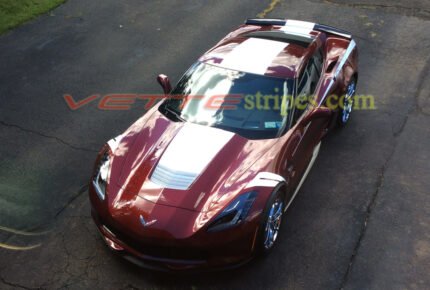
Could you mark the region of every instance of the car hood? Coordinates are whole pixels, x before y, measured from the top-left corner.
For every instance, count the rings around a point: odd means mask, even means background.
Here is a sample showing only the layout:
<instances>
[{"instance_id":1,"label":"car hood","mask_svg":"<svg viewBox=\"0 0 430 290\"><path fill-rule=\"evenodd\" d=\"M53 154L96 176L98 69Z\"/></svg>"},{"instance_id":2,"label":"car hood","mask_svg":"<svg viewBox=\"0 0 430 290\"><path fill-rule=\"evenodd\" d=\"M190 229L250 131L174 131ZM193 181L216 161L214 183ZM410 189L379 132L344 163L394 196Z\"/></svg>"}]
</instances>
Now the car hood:
<instances>
[{"instance_id":1,"label":"car hood","mask_svg":"<svg viewBox=\"0 0 430 290\"><path fill-rule=\"evenodd\" d=\"M213 204L222 196L226 194L233 195L238 193L246 180L241 179L244 173L255 161L259 159L270 146L266 142L249 140L231 132L211 127L184 122L172 122L157 111L144 124L128 130L122 138L112 160L109 183L114 185L118 190L111 190L117 202L136 195L156 204L161 204L196 211L207 211L208 200Z\"/></svg>"}]
</instances>

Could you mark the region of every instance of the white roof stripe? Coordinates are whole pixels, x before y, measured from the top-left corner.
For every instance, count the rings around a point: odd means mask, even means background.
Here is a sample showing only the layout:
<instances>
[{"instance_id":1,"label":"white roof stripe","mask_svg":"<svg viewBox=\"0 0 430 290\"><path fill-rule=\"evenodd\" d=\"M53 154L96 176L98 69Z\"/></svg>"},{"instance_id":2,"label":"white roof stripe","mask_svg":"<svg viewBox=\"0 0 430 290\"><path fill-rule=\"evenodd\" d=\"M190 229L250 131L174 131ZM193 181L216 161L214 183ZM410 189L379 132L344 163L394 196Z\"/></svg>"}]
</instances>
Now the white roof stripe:
<instances>
[{"instance_id":1,"label":"white roof stripe","mask_svg":"<svg viewBox=\"0 0 430 290\"><path fill-rule=\"evenodd\" d=\"M308 35L314 29L315 23L293 20L287 20L286 23L280 30L290 33Z\"/></svg>"},{"instance_id":2,"label":"white roof stripe","mask_svg":"<svg viewBox=\"0 0 430 290\"><path fill-rule=\"evenodd\" d=\"M311 30L313 30L315 23L303 21L295 20L287 20L285 26L292 26L305 28Z\"/></svg>"},{"instance_id":3,"label":"white roof stripe","mask_svg":"<svg viewBox=\"0 0 430 290\"><path fill-rule=\"evenodd\" d=\"M265 74L274 59L288 44L282 42L257 38L249 38L233 49L224 59L221 64L224 67L235 70L257 74Z\"/></svg>"}]
</instances>

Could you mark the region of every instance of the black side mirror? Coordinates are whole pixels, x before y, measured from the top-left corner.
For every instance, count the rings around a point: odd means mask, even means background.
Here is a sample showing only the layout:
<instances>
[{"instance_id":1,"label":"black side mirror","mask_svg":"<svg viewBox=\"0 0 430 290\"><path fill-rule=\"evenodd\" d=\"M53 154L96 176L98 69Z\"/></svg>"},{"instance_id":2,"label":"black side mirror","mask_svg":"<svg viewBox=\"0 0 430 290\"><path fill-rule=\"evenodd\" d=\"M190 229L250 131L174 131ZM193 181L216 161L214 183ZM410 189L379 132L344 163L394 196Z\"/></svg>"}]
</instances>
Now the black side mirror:
<instances>
[{"instance_id":1,"label":"black side mirror","mask_svg":"<svg viewBox=\"0 0 430 290\"><path fill-rule=\"evenodd\" d=\"M328 118L332 113L332 112L329 108L325 107L317 107L309 112L303 117L302 121L305 125L306 124L310 122L314 119L321 118Z\"/></svg>"},{"instance_id":2,"label":"black side mirror","mask_svg":"<svg viewBox=\"0 0 430 290\"><path fill-rule=\"evenodd\" d=\"M163 89L165 95L169 94L170 93L172 89L169 79L166 75L162 74L159 74L157 78L157 82L160 84Z\"/></svg>"}]
</instances>

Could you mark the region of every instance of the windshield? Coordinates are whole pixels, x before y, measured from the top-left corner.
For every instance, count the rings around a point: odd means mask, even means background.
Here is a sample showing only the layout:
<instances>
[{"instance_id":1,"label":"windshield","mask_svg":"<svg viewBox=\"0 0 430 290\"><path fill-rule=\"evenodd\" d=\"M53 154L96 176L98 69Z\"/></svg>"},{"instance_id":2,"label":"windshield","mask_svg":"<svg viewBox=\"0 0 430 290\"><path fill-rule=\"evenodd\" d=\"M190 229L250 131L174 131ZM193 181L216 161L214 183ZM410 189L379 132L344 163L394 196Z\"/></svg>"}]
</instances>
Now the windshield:
<instances>
[{"instance_id":1,"label":"windshield","mask_svg":"<svg viewBox=\"0 0 430 290\"><path fill-rule=\"evenodd\" d=\"M215 127L230 131L250 139L261 139L276 138L285 127L291 107L291 95L294 80L269 77L236 71L201 63L197 63L191 67L174 88L170 98L163 102L159 110L172 120L190 122L202 125Z\"/></svg>"}]
</instances>

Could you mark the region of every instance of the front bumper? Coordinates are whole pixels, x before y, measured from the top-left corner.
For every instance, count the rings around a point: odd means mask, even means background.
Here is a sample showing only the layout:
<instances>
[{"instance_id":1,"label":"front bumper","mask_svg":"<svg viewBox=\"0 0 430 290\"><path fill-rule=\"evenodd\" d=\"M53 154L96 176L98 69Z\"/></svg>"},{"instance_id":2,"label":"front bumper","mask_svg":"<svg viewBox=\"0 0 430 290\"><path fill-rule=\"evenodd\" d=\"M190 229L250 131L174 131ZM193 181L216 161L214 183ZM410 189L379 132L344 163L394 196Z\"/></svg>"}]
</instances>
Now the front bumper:
<instances>
[{"instance_id":1,"label":"front bumper","mask_svg":"<svg viewBox=\"0 0 430 290\"><path fill-rule=\"evenodd\" d=\"M187 238L178 238L168 233L163 233L151 236L145 236L137 234L130 221L123 220L119 221L112 216L109 209L109 199L101 201L90 184L89 192L92 208L92 216L103 239L110 249L127 260L141 267L154 270L167 271L196 270L213 270L236 267L245 263L252 258L258 227L257 219L230 230L212 233L207 233L204 229ZM173 208L160 205L164 212L179 210Z\"/></svg>"},{"instance_id":2,"label":"front bumper","mask_svg":"<svg viewBox=\"0 0 430 290\"><path fill-rule=\"evenodd\" d=\"M232 251L226 244L224 248L206 249L202 248L196 249L184 247L170 247L166 245L157 245L144 243L140 243L130 238L125 238L120 234L111 228L101 223L97 214L93 209L92 215L103 240L111 250L125 259L140 267L153 270L162 271L206 270L218 270L238 267L249 261L252 257L252 252L241 256L234 255L230 256L227 254Z\"/></svg>"}]
</instances>

